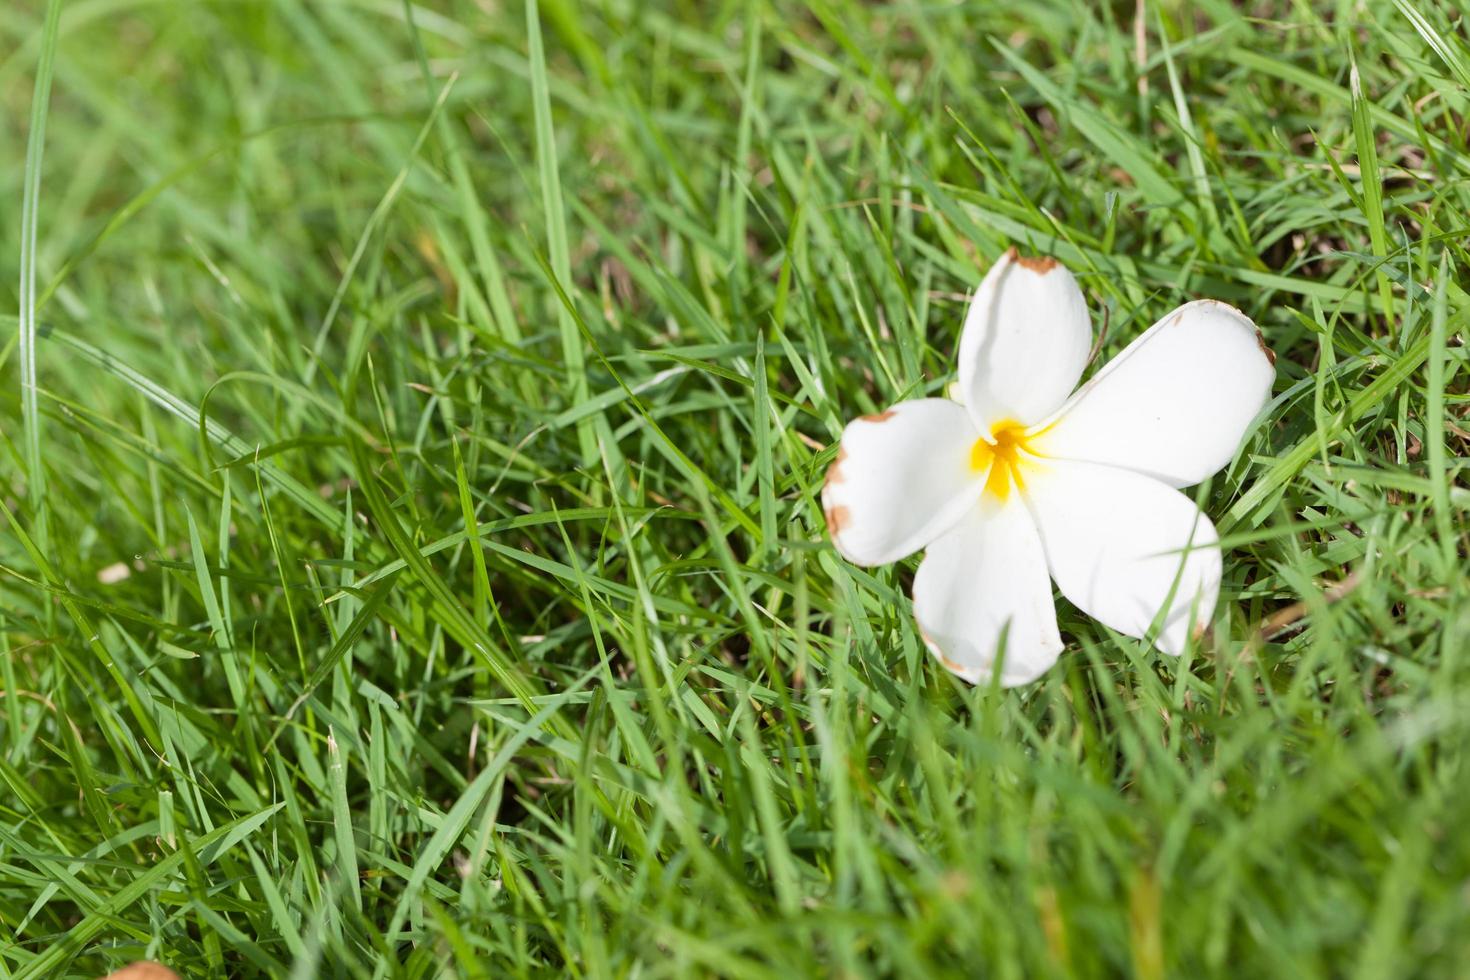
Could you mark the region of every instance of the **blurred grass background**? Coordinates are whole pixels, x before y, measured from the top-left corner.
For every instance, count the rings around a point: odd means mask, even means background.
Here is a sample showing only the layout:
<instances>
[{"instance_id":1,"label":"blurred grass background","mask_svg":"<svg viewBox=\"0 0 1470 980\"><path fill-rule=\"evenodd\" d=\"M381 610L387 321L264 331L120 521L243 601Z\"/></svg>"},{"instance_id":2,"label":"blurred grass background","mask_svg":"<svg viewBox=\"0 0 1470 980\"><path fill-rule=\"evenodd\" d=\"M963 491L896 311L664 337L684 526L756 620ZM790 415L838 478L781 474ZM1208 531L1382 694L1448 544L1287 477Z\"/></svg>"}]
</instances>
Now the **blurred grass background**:
<instances>
[{"instance_id":1,"label":"blurred grass background","mask_svg":"<svg viewBox=\"0 0 1470 980\"><path fill-rule=\"evenodd\" d=\"M1467 116L1470 63L1462 8L1404 0L1325 3L662 2L309 0L11 0L0 13L0 504L0 977L92 977L147 955L191 976L1456 976L1470 959L1470 657L1465 553ZM1210 640L1176 662L1059 606L1068 653L1040 683L1014 692L967 688L929 662L907 612L913 562L868 572L843 564L827 544L815 492L846 419L947 384L967 290L1008 245L1067 262L1089 294L1106 357L1186 298L1223 298L1255 317L1279 358L1270 419L1198 497L1226 538L1226 579Z\"/></svg>"}]
</instances>

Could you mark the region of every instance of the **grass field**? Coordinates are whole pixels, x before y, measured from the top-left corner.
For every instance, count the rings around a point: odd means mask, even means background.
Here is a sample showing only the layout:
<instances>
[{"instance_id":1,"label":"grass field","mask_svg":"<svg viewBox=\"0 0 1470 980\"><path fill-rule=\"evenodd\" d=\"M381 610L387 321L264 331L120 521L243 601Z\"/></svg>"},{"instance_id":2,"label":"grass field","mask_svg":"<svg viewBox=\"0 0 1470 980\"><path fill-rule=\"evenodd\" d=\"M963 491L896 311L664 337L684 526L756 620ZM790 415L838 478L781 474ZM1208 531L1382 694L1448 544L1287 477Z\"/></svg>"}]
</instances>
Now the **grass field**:
<instances>
[{"instance_id":1,"label":"grass field","mask_svg":"<svg viewBox=\"0 0 1470 980\"><path fill-rule=\"evenodd\" d=\"M146 957L193 977L806 976L1463 976L1470 948L1470 591L1466 578L1470 46L1453 5L1386 2L1032 3L523 0L11 0L0 15L0 978L94 977ZM1106 333L1095 366L1180 301L1214 296L1255 317L1279 358L1269 419L1197 498L1223 534L1226 578L1209 640L1175 661L1060 604L1064 657L1035 685L1005 692L955 681L926 654L908 611L914 561L864 572L828 545L817 492L846 420L948 384L967 292L1009 245L1072 267Z\"/></svg>"}]
</instances>

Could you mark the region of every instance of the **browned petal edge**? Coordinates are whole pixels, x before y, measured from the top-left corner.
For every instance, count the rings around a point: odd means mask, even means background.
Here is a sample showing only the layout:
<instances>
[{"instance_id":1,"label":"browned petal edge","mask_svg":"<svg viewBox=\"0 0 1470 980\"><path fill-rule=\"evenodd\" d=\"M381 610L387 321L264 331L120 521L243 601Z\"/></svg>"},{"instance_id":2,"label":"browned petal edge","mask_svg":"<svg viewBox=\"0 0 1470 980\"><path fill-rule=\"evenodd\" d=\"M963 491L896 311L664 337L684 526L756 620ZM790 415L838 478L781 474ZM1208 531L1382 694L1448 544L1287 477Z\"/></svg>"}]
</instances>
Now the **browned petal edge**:
<instances>
[{"instance_id":1,"label":"browned petal edge","mask_svg":"<svg viewBox=\"0 0 1470 980\"><path fill-rule=\"evenodd\" d=\"M946 657L939 646L929 634L922 623L915 615L914 621L921 639L932 654L950 671L964 677L969 676L969 670L962 665Z\"/></svg>"},{"instance_id":2,"label":"browned petal edge","mask_svg":"<svg viewBox=\"0 0 1470 980\"><path fill-rule=\"evenodd\" d=\"M826 507L824 512L828 530L830 536L834 537L851 524L851 513L849 508L843 504Z\"/></svg>"},{"instance_id":3,"label":"browned petal edge","mask_svg":"<svg viewBox=\"0 0 1470 980\"><path fill-rule=\"evenodd\" d=\"M129 965L107 976L102 980L179 980L178 974L160 964L153 962L141 961Z\"/></svg>"},{"instance_id":4,"label":"browned petal edge","mask_svg":"<svg viewBox=\"0 0 1470 980\"><path fill-rule=\"evenodd\" d=\"M914 620L916 627L921 639L930 650L937 653L938 649L937 645L929 635L924 626L915 615Z\"/></svg>"},{"instance_id":5,"label":"browned petal edge","mask_svg":"<svg viewBox=\"0 0 1470 980\"><path fill-rule=\"evenodd\" d=\"M1237 308L1230 304L1220 300L1208 297L1203 297L1185 304L1183 306L1201 306L1218 307L1239 318L1250 322L1248 318ZM1176 319L1170 322L1175 322L1182 317L1183 307L1176 311Z\"/></svg>"},{"instance_id":6,"label":"browned petal edge","mask_svg":"<svg viewBox=\"0 0 1470 980\"><path fill-rule=\"evenodd\" d=\"M879 413L861 416L860 421L877 424L885 422L896 414L896 409L888 409Z\"/></svg>"},{"instance_id":7,"label":"browned petal edge","mask_svg":"<svg viewBox=\"0 0 1470 980\"><path fill-rule=\"evenodd\" d=\"M1024 257L1016 255L1012 261L1026 269L1039 275L1045 275L1057 267L1058 263L1056 259L1048 256L1034 257Z\"/></svg>"},{"instance_id":8,"label":"browned petal edge","mask_svg":"<svg viewBox=\"0 0 1470 980\"><path fill-rule=\"evenodd\" d=\"M1256 338L1260 349L1274 368L1276 361L1276 356L1267 344L1261 331L1257 328L1256 333Z\"/></svg>"},{"instance_id":9,"label":"browned petal edge","mask_svg":"<svg viewBox=\"0 0 1470 980\"><path fill-rule=\"evenodd\" d=\"M844 447L839 443L837 454L828 469L824 483L824 488L843 483L846 478L841 471L841 466L847 455Z\"/></svg>"}]
</instances>

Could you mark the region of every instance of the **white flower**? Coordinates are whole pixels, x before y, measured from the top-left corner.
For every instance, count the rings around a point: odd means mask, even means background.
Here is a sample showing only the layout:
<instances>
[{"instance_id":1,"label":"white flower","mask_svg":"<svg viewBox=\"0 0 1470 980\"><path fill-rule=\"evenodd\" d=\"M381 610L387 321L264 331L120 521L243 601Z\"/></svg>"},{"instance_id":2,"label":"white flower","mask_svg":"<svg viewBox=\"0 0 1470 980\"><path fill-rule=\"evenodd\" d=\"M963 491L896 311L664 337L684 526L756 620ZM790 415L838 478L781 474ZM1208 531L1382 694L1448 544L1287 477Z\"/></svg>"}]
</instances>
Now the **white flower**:
<instances>
[{"instance_id":1,"label":"white flower","mask_svg":"<svg viewBox=\"0 0 1470 980\"><path fill-rule=\"evenodd\" d=\"M1082 611L1122 634L1151 638L1158 649L1177 656L1212 618L1221 575L1221 557L1214 525L1180 489L1202 481L1228 464L1271 392L1275 360L1250 319L1231 306L1207 299L1183 305L1149 328L1075 393L1093 338L1084 297L1069 270L1050 259L1022 259L1012 249L989 271L970 304L960 342L958 398L910 400L847 425L821 495L830 535L840 553L857 565L890 563L927 547L913 584L914 613L925 643L949 670L972 683L987 681L1002 654L1000 681L1006 687L1031 682L1051 666L1062 649L1049 579Z\"/></svg>"}]
</instances>

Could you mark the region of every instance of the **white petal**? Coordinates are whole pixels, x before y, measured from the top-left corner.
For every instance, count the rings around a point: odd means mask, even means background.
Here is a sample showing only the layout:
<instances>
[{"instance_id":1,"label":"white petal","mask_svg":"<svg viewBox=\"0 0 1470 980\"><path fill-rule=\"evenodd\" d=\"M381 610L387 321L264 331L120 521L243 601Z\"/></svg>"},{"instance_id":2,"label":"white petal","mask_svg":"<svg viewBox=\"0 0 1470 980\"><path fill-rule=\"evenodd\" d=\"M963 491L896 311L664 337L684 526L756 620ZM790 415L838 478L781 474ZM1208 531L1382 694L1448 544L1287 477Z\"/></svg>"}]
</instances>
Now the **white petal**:
<instances>
[{"instance_id":1,"label":"white petal","mask_svg":"<svg viewBox=\"0 0 1470 980\"><path fill-rule=\"evenodd\" d=\"M1001 505L988 497L968 511L957 526L930 545L913 582L914 613L927 646L949 670L971 683L989 683L997 656L1003 654L1001 682L1005 687L1028 683L1051 667L1062 648L1044 554L1032 517L1018 499Z\"/></svg>"},{"instance_id":2,"label":"white petal","mask_svg":"<svg viewBox=\"0 0 1470 980\"><path fill-rule=\"evenodd\" d=\"M1060 406L1078 381L1085 366L1091 342L1091 328L1085 300L1071 272L1051 259L1022 259L1013 248L992 266L970 303L959 347L959 381L965 402L977 426L987 433L998 423L1008 422L1029 425L1042 420Z\"/></svg>"},{"instance_id":3,"label":"white petal","mask_svg":"<svg viewBox=\"0 0 1470 980\"><path fill-rule=\"evenodd\" d=\"M980 494L983 484L970 465L970 454L979 436L963 407L944 399L923 399L901 403L882 413L853 420L843 432L837 456L828 472L822 496L829 533L837 550L856 565L875 565L898 560L924 547L955 523Z\"/></svg>"},{"instance_id":4,"label":"white petal","mask_svg":"<svg viewBox=\"0 0 1470 980\"><path fill-rule=\"evenodd\" d=\"M1199 483L1229 463L1252 421L1268 399L1275 375L1274 360L1251 320L1227 304L1205 300L1183 305L1140 336L1084 385L1058 413L1054 422L1032 441L1032 449L1045 455L1110 464L1146 473L1178 488Z\"/></svg>"},{"instance_id":5,"label":"white petal","mask_svg":"<svg viewBox=\"0 0 1470 980\"><path fill-rule=\"evenodd\" d=\"M1051 461L1027 471L1025 496L1038 525L1050 572L1064 595L1089 616L1126 635L1143 638L1167 606L1154 645L1164 652L1179 655L1191 635L1196 635L1208 624L1216 603L1221 575L1221 557L1216 530L1210 521L1183 493L1144 475L1117 468L1077 462Z\"/></svg>"}]
</instances>

